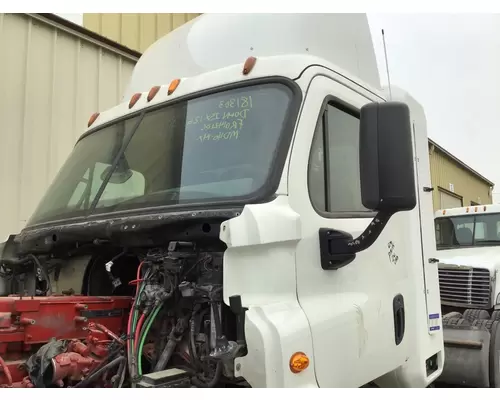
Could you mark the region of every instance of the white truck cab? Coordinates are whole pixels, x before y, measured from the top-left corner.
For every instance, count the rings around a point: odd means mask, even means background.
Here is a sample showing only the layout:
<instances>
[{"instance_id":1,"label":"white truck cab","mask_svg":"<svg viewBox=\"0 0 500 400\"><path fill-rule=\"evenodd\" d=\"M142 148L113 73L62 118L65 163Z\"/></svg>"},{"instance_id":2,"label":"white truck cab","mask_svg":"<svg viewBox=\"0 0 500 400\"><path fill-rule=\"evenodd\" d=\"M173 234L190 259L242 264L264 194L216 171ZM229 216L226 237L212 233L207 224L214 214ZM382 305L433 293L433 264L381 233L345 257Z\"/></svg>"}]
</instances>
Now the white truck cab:
<instances>
[{"instance_id":1,"label":"white truck cab","mask_svg":"<svg viewBox=\"0 0 500 400\"><path fill-rule=\"evenodd\" d=\"M429 170L425 114L421 106L404 91L392 87L392 100L380 85L373 46L365 14L265 14L203 15L183 26L153 44L139 60L122 102L112 109L99 111L90 118L88 127L25 228L11 240L19 257L34 251L54 257L60 247L88 241L89 258L100 249L91 247L96 241L143 251L149 246L165 247L174 240L187 241L198 251L185 260L203 256L192 266L206 265L194 279L179 286L179 293L188 297L207 269L206 260L221 260L223 298L212 301L226 323L221 334L214 310L206 314L213 354L223 351L226 379L242 379L251 387L361 387L372 383L382 387L428 387L442 373L444 358L437 265L432 261L435 252ZM91 272L81 273L86 294L105 294L101 288ZM72 265L74 282L77 261L60 254L62 264ZM98 262L86 261L79 270L95 269ZM168 368L177 367L171 359Z\"/></svg>"},{"instance_id":2,"label":"white truck cab","mask_svg":"<svg viewBox=\"0 0 500 400\"><path fill-rule=\"evenodd\" d=\"M436 239L439 262L441 301L443 305L465 309L472 308L491 310L500 308L500 288L497 284L497 279L500 267L500 205L490 204L439 210L435 212L435 219Z\"/></svg>"},{"instance_id":3,"label":"white truck cab","mask_svg":"<svg viewBox=\"0 0 500 400\"><path fill-rule=\"evenodd\" d=\"M500 265L500 205L488 204L437 210L435 214L435 231L437 250L436 254L439 272L440 294L442 306L446 363L440 379L448 383L477 387L500 387L500 289L497 281Z\"/></svg>"}]
</instances>

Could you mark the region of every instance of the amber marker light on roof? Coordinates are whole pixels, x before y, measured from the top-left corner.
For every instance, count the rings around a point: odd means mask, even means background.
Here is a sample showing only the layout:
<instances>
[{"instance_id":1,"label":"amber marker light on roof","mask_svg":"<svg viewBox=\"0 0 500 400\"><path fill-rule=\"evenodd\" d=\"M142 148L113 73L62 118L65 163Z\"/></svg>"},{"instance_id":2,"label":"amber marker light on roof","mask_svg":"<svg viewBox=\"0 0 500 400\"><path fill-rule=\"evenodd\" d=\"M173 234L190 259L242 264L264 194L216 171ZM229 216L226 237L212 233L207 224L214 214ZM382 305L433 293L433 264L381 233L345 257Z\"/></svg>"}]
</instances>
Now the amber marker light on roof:
<instances>
[{"instance_id":1,"label":"amber marker light on roof","mask_svg":"<svg viewBox=\"0 0 500 400\"><path fill-rule=\"evenodd\" d=\"M137 93L132 96L130 101L129 104L129 109L131 109L137 102L141 97L142 93Z\"/></svg>"},{"instance_id":2,"label":"amber marker light on roof","mask_svg":"<svg viewBox=\"0 0 500 400\"><path fill-rule=\"evenodd\" d=\"M255 57L248 57L245 62L244 64L243 71L242 70L243 75L248 75L252 70L257 60Z\"/></svg>"},{"instance_id":3,"label":"amber marker light on roof","mask_svg":"<svg viewBox=\"0 0 500 400\"><path fill-rule=\"evenodd\" d=\"M147 101L150 102L157 94L160 91L161 87L159 86L155 86L150 89L150 90L147 97Z\"/></svg>"},{"instance_id":4,"label":"amber marker light on roof","mask_svg":"<svg viewBox=\"0 0 500 400\"><path fill-rule=\"evenodd\" d=\"M95 112L97 113L92 114L88 121L88 127L90 128L91 125L96 121L100 114L101 113Z\"/></svg>"},{"instance_id":5,"label":"amber marker light on roof","mask_svg":"<svg viewBox=\"0 0 500 400\"><path fill-rule=\"evenodd\" d=\"M173 94L175 90L176 90L180 83L180 79L175 79L170 83L167 94L169 95Z\"/></svg>"}]
</instances>

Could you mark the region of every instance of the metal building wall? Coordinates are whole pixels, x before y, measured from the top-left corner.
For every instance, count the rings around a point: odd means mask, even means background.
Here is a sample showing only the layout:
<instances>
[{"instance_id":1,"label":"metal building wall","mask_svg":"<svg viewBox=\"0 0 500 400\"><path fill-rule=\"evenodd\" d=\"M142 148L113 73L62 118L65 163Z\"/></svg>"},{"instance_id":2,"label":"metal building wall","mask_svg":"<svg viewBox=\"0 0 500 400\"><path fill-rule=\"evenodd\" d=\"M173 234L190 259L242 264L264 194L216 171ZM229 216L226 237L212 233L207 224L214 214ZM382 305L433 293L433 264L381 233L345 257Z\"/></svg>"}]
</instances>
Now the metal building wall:
<instances>
[{"instance_id":1,"label":"metal building wall","mask_svg":"<svg viewBox=\"0 0 500 400\"><path fill-rule=\"evenodd\" d=\"M83 23L84 27L119 43L134 50L143 52L153 43L159 38L165 35L178 27L200 15L201 14L150 14L144 13L142 14L84 14L83 19Z\"/></svg>"},{"instance_id":2,"label":"metal building wall","mask_svg":"<svg viewBox=\"0 0 500 400\"><path fill-rule=\"evenodd\" d=\"M434 210L441 209L440 191L444 191L451 195L453 193L457 196L462 198L462 205L467 206L474 202L480 204L488 204L492 203L492 195L489 184L471 172L462 167L440 150L430 145L430 150L429 157L430 161L431 179L434 190L433 193L433 200Z\"/></svg>"},{"instance_id":3,"label":"metal building wall","mask_svg":"<svg viewBox=\"0 0 500 400\"><path fill-rule=\"evenodd\" d=\"M130 54L115 49L52 19L39 14L0 14L0 94L0 158L1 162L0 175L1 192L0 201L0 242L10 233L17 233L23 226L85 127L91 113L113 106L119 101L137 59Z\"/></svg>"}]
</instances>

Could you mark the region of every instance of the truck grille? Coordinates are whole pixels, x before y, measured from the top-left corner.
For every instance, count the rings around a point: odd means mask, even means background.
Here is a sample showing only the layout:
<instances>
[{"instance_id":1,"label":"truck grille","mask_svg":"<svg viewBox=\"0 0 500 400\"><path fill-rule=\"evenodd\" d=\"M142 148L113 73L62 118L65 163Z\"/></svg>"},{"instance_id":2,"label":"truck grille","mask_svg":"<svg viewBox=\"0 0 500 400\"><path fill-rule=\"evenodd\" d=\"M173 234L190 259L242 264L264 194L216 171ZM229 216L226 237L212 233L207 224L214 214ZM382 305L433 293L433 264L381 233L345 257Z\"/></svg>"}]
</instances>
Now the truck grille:
<instances>
[{"instance_id":1,"label":"truck grille","mask_svg":"<svg viewBox=\"0 0 500 400\"><path fill-rule=\"evenodd\" d=\"M486 269L475 268L461 269L450 267L439 267L440 299L441 297L441 304L479 308L482 307L489 308L491 292L490 285L491 280L489 271Z\"/></svg>"}]
</instances>

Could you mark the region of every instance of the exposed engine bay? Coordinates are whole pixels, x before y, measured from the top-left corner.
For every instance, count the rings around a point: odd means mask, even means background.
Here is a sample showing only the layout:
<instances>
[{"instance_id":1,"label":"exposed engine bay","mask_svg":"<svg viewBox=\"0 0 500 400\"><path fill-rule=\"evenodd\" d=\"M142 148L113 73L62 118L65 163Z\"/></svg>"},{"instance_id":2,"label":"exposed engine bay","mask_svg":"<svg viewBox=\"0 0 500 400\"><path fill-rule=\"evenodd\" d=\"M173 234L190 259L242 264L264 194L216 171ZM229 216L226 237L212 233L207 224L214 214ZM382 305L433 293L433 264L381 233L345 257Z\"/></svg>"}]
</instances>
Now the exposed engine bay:
<instances>
[{"instance_id":1,"label":"exposed engine bay","mask_svg":"<svg viewBox=\"0 0 500 400\"><path fill-rule=\"evenodd\" d=\"M224 246L221 242L201 247L196 241L169 241L166 246L142 247L104 246L95 242L77 248L73 245L57 251L25 254L22 258L4 257L0 263L0 277L9 294L0 298L0 387L223 387L244 387L249 385L234 375L234 359L246 354L244 332L244 310L239 296L231 296L229 307L224 303L222 290ZM84 268L72 267L76 263Z\"/></svg>"}]
</instances>

